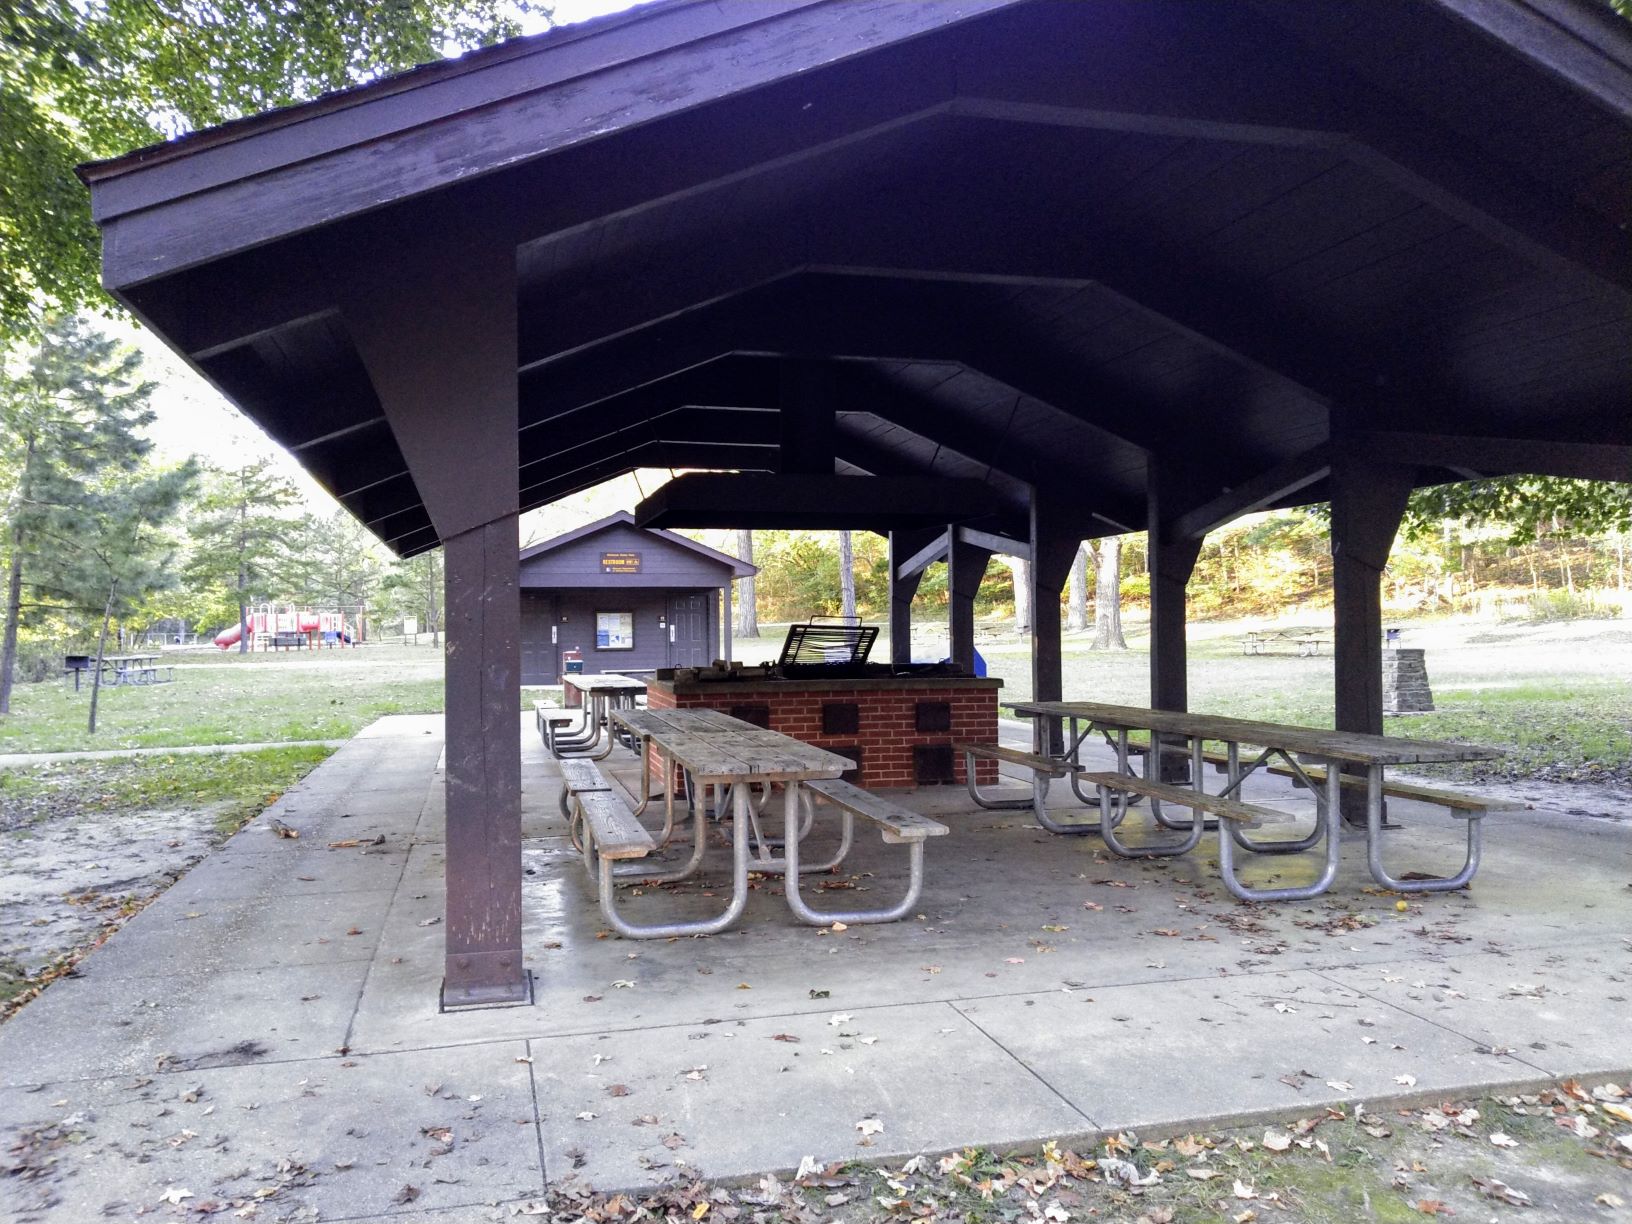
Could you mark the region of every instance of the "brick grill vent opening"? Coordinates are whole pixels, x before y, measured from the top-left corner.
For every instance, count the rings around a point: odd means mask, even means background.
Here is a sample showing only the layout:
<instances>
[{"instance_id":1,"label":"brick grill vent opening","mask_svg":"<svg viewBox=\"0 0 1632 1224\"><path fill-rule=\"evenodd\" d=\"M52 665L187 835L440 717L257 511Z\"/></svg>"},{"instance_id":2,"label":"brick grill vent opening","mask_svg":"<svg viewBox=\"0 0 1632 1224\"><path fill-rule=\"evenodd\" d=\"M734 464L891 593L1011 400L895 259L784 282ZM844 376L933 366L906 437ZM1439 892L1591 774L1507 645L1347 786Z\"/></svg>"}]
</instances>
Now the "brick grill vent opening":
<instances>
[{"instance_id":1,"label":"brick grill vent opening","mask_svg":"<svg viewBox=\"0 0 1632 1224\"><path fill-rule=\"evenodd\" d=\"M862 747L858 745L848 745L832 747L826 750L849 759L854 762L854 767L841 775L842 780L858 785L862 785L862 775L863 753Z\"/></svg>"},{"instance_id":2,"label":"brick grill vent opening","mask_svg":"<svg viewBox=\"0 0 1632 1224\"><path fill-rule=\"evenodd\" d=\"M953 784L956 780L953 767L953 752L950 742L912 746L915 784L924 785Z\"/></svg>"},{"instance_id":3,"label":"brick grill vent opening","mask_svg":"<svg viewBox=\"0 0 1632 1224\"><path fill-rule=\"evenodd\" d=\"M731 706L727 712L730 716L752 724L763 729L771 730L771 710L769 704L743 704Z\"/></svg>"},{"instance_id":4,"label":"brick grill vent opening","mask_svg":"<svg viewBox=\"0 0 1632 1224\"><path fill-rule=\"evenodd\" d=\"M855 702L824 702L821 707L822 735L854 735L860 732L860 705Z\"/></svg>"},{"instance_id":5,"label":"brick grill vent opening","mask_svg":"<svg viewBox=\"0 0 1632 1224\"><path fill-rule=\"evenodd\" d=\"M918 701L915 706L915 727L918 732L950 732L952 728L951 703L938 701Z\"/></svg>"}]
</instances>

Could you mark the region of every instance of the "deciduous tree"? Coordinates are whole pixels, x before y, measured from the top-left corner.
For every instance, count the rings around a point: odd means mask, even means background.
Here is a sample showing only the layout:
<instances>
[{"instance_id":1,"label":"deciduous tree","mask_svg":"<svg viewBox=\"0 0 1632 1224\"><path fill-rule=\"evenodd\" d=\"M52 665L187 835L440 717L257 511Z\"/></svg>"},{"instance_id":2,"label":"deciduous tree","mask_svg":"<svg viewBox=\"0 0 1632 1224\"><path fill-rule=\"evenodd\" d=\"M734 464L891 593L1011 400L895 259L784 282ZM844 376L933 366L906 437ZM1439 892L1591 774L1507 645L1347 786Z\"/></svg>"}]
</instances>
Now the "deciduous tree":
<instances>
[{"instance_id":1,"label":"deciduous tree","mask_svg":"<svg viewBox=\"0 0 1632 1224\"><path fill-rule=\"evenodd\" d=\"M5 239L5 258L0 260L0 334L32 334L45 303L64 310L107 303L98 286L99 247L85 191L74 175L76 163L118 155L186 131L303 100L512 35L522 14L548 15L548 6L524 0L333 0L324 4L282 0L0 0L0 235Z\"/></svg>"}]
</instances>

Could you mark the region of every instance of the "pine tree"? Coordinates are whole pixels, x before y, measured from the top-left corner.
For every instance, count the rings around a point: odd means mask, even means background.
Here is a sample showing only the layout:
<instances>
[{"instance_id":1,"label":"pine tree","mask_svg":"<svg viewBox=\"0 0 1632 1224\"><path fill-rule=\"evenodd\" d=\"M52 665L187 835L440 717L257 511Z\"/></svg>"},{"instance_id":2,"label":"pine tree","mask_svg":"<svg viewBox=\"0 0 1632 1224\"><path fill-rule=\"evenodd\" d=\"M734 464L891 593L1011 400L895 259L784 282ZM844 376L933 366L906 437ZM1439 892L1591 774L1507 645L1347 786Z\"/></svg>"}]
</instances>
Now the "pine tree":
<instances>
[{"instance_id":1,"label":"pine tree","mask_svg":"<svg viewBox=\"0 0 1632 1224\"><path fill-rule=\"evenodd\" d=\"M68 523L86 504L95 485L135 473L153 444L139 433L155 417L148 404L153 387L140 379L140 357L76 319L58 315L47 320L38 345L14 357L0 373L0 470L11 474L4 524L8 558L3 635L0 639L0 716L9 712L17 655L18 632L25 609L24 594L33 590L35 569L59 560Z\"/></svg>"},{"instance_id":2,"label":"pine tree","mask_svg":"<svg viewBox=\"0 0 1632 1224\"><path fill-rule=\"evenodd\" d=\"M42 522L36 530L43 549L34 586L59 602L60 606L101 615L88 718L88 732L96 730L102 671L110 623L133 613L156 592L176 582L174 560L179 546L167 528L196 478L197 468L191 460L176 468L115 474L86 484L77 505L65 507Z\"/></svg>"},{"instance_id":3,"label":"pine tree","mask_svg":"<svg viewBox=\"0 0 1632 1224\"><path fill-rule=\"evenodd\" d=\"M234 470L206 468L203 491L189 528L193 549L184 573L189 584L212 591L216 613L223 616L235 608L240 631L238 646L241 653L249 650L248 605L256 595L271 596L278 587L297 588L300 578L291 574L291 544L299 524L285 512L299 500L292 483L271 470L271 460L262 458Z\"/></svg>"}]
</instances>

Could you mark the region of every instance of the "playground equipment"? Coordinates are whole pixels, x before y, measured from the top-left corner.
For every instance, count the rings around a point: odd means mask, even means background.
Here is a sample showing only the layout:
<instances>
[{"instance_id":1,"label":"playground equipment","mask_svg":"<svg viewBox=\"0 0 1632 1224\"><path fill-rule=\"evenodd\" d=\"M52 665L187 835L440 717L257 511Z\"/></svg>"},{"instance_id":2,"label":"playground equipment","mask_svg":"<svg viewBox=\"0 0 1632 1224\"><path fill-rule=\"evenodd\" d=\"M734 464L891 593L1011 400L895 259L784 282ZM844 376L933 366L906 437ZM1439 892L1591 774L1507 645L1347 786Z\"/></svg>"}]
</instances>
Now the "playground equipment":
<instances>
[{"instance_id":1,"label":"playground equipment","mask_svg":"<svg viewBox=\"0 0 1632 1224\"><path fill-rule=\"evenodd\" d=\"M317 649L319 645L347 646L355 644L356 635L348 619L347 610L335 609L322 610L284 605L267 604L246 610L245 621L250 635L250 650ZM239 644L244 626L234 624L215 636L215 645L224 651ZM358 610L352 610L354 623L361 620Z\"/></svg>"}]
</instances>

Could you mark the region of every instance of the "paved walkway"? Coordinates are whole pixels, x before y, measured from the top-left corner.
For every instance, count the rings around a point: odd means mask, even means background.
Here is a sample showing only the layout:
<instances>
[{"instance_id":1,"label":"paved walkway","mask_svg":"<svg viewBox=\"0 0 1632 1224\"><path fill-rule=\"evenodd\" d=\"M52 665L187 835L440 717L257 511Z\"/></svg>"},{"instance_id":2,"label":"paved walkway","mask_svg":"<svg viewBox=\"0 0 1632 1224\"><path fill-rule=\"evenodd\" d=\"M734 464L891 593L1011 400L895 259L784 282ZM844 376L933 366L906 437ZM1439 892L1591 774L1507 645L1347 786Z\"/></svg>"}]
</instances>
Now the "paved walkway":
<instances>
[{"instance_id":1,"label":"paved walkway","mask_svg":"<svg viewBox=\"0 0 1632 1224\"><path fill-rule=\"evenodd\" d=\"M258 1220L500 1220L546 1182L577 1176L600 1188L648 1185L687 1169L726 1178L827 1160L1072 1140L1135 1127L1145 1138L1226 1119L1303 1117L1330 1103L1459 1097L1489 1087L1632 1071L1625 1019L1632 988L1632 826L1530 810L1491 819L1484 866L1471 892L1412 900L1404 913L1372 888L1356 844L1328 896L1302 905L1240 906L1221 889L1207 848L1161 865L1108 860L1096 839L1052 839L1021 813L980 812L955 790L919 791L914 804L945 817L954 833L929 847L926 893L913 920L836 932L793 925L775 879L760 880L740 929L714 938L634 943L606 936L555 809L556 770L524 729L525 944L539 994L534 1006L439 1014L443 856L439 718L394 717L375 724L286 794L268 814L301 831L290 841L257 820L0 1031L0 1158L28 1171L0 1179L0 1218L68 1223L104 1217L178 1219L214 1203L225 1213L259 1201ZM1431 869L1459 862L1460 824L1400 803L1388 851L1395 864ZM891 895L905 877L900 849L860 835L853 861L816 896L849 904ZM711 912L723 903L717 850L709 883L630 891L634 917ZM1310 801L1268 779L1254 796L1306 812ZM1284 858L1262 864L1259 878L1301 879L1311 868Z\"/></svg>"},{"instance_id":2,"label":"paved walkway","mask_svg":"<svg viewBox=\"0 0 1632 1224\"><path fill-rule=\"evenodd\" d=\"M22 767L63 762L101 760L160 755L213 755L248 752L277 748L321 746L339 749L346 744L348 740L322 740L283 741L239 744L201 745L60 752L0 754L0 768Z\"/></svg>"}]
</instances>

